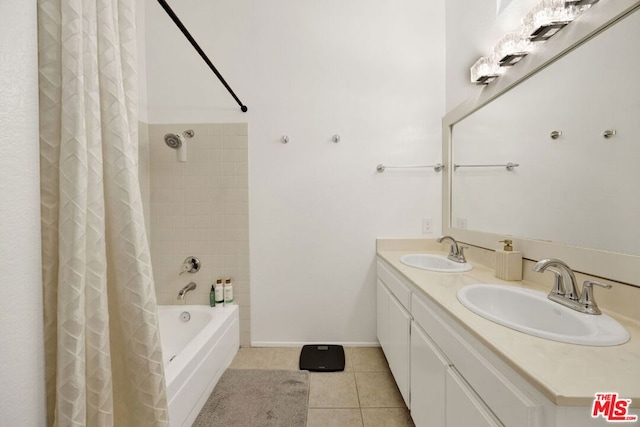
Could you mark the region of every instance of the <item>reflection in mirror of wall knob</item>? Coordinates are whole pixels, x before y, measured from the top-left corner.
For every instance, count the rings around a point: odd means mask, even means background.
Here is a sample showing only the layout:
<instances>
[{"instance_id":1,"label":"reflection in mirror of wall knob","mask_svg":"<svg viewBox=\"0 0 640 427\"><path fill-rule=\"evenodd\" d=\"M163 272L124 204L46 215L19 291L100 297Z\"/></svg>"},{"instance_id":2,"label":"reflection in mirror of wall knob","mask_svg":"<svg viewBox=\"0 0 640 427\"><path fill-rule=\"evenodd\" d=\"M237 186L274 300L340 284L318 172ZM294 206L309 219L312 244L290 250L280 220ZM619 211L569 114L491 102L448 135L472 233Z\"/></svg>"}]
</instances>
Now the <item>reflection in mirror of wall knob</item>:
<instances>
[{"instance_id":1,"label":"reflection in mirror of wall knob","mask_svg":"<svg viewBox=\"0 0 640 427\"><path fill-rule=\"evenodd\" d=\"M612 137L617 133L615 129L610 129L612 130L605 130L603 133L603 137L606 139L608 139Z\"/></svg>"},{"instance_id":2,"label":"reflection in mirror of wall knob","mask_svg":"<svg viewBox=\"0 0 640 427\"><path fill-rule=\"evenodd\" d=\"M193 256L188 256L183 262L180 273L178 274L182 274L186 272L190 273L194 273L198 272L201 266L201 262L198 258Z\"/></svg>"}]
</instances>

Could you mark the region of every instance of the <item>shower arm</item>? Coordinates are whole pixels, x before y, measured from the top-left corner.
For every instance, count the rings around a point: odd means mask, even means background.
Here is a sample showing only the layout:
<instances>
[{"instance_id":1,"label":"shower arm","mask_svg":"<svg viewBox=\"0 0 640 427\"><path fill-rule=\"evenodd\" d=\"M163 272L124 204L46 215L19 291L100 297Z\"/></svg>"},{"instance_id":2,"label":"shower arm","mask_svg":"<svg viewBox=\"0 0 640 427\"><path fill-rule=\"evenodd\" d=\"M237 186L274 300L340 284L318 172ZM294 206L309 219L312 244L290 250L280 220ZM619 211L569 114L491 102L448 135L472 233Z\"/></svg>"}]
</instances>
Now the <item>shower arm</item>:
<instances>
[{"instance_id":1,"label":"shower arm","mask_svg":"<svg viewBox=\"0 0 640 427\"><path fill-rule=\"evenodd\" d=\"M246 112L248 109L237 96L201 48L178 17L167 3L166 0L158 0L158 2L176 25L181 31L198 53L224 86L241 108L241 112Z\"/></svg>"}]
</instances>

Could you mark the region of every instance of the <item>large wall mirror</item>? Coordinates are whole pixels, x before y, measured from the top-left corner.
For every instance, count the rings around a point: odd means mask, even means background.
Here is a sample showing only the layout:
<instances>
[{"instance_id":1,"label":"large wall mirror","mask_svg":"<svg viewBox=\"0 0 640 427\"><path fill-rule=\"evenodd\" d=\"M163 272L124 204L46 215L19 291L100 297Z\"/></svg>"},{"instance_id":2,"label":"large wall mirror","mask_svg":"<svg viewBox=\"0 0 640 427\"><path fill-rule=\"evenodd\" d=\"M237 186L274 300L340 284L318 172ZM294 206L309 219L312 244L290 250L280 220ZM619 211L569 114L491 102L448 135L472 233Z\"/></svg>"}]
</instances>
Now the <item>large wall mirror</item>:
<instances>
[{"instance_id":1,"label":"large wall mirror","mask_svg":"<svg viewBox=\"0 0 640 427\"><path fill-rule=\"evenodd\" d=\"M601 2L561 32L507 73L482 91L481 96L462 105L445 117L445 150L449 167L445 181L443 224L446 232L465 242L490 249L497 248L497 241L507 235L514 237L527 258L557 257L566 260L575 270L640 286L640 49L636 46L640 36L640 10L637 1ZM491 166L515 163L518 167Z\"/></svg>"}]
</instances>

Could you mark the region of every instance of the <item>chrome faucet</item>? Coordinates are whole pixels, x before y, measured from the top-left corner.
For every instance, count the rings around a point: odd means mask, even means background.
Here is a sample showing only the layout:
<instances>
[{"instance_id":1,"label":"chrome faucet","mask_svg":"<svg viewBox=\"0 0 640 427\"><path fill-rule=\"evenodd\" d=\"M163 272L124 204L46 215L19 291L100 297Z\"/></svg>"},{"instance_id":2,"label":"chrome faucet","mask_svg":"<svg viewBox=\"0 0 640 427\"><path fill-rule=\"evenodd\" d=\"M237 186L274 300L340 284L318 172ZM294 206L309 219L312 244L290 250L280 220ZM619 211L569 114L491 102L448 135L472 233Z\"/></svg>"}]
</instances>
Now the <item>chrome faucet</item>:
<instances>
[{"instance_id":1,"label":"chrome faucet","mask_svg":"<svg viewBox=\"0 0 640 427\"><path fill-rule=\"evenodd\" d=\"M594 298L593 289L593 284L605 288L611 288L611 285L588 280L583 283L583 288L582 293L578 290L576 277L572 270L567 264L560 260L551 258L538 261L533 267L533 271L541 273L548 270L554 273L555 277L554 285L548 296L549 299L579 312L596 315L601 313Z\"/></svg>"},{"instance_id":2,"label":"chrome faucet","mask_svg":"<svg viewBox=\"0 0 640 427\"><path fill-rule=\"evenodd\" d=\"M560 260L551 258L541 260L536 263L533 268L533 271L542 273L548 269L555 274L555 280L553 288L549 295L550 299L555 300L555 297L559 297L574 301L578 301L579 297L579 290L577 289L576 278L571 268L564 262Z\"/></svg>"},{"instance_id":3,"label":"chrome faucet","mask_svg":"<svg viewBox=\"0 0 640 427\"><path fill-rule=\"evenodd\" d=\"M187 292L190 291L195 290L197 286L195 282L190 282L189 284L184 287L178 292L178 296L177 299L179 300L183 300Z\"/></svg>"},{"instance_id":4,"label":"chrome faucet","mask_svg":"<svg viewBox=\"0 0 640 427\"><path fill-rule=\"evenodd\" d=\"M456 240L450 236L446 235L438 238L436 242L440 243L446 240L450 243L451 247L448 257L452 261L460 263L466 263L466 259L464 255L464 249L468 247L464 246L460 246Z\"/></svg>"}]
</instances>

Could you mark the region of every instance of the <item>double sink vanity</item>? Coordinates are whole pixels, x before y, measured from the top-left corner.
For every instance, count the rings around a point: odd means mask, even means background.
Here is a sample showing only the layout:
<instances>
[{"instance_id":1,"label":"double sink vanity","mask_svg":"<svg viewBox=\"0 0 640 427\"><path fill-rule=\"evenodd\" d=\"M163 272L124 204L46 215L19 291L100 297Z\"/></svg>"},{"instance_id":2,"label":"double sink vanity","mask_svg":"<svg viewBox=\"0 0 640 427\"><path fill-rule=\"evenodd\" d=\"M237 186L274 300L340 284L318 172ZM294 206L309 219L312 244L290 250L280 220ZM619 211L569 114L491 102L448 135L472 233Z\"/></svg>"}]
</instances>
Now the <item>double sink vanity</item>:
<instances>
[{"instance_id":1,"label":"double sink vanity","mask_svg":"<svg viewBox=\"0 0 640 427\"><path fill-rule=\"evenodd\" d=\"M619 397L632 400L629 414L640 414L640 321L614 313L584 314L546 298L553 285L548 275L539 275L539 280L506 282L494 277L493 269L479 262L456 263L446 258L446 247L433 241L412 241L378 240L377 256L377 323L378 337L396 382L417 426L511 426L568 427L608 425L603 417L592 418L592 407L596 393L618 393ZM478 260L490 259L490 252L474 248Z\"/></svg>"},{"instance_id":2,"label":"double sink vanity","mask_svg":"<svg viewBox=\"0 0 640 427\"><path fill-rule=\"evenodd\" d=\"M594 281L586 281L581 294L584 299L582 306L578 304L578 298L564 300L565 287L576 288L575 277L569 267L560 260L545 260L533 266L557 265L563 268L567 277L562 278L562 272L558 271L557 282L562 289L550 293L559 301L553 301L543 292L535 290L497 284L478 284L466 285L457 292L457 298L461 304L478 315L502 325L531 335L562 342L585 345L602 346L623 344L629 340L629 334L616 320L607 315L601 315L594 297L592 288L594 284L611 288ZM455 273L470 271L472 267L466 260L455 253L458 249L457 242L449 237L453 245L449 256L425 253L402 255L399 262L408 266L434 272ZM572 304L578 307L572 308Z\"/></svg>"},{"instance_id":3,"label":"double sink vanity","mask_svg":"<svg viewBox=\"0 0 640 427\"><path fill-rule=\"evenodd\" d=\"M496 79L443 117L442 165L442 240L377 240L377 334L395 380L417 427L581 427L609 425L609 420L640 427L640 229L637 222L640 206L637 194L640 123L640 81L636 76L640 61L636 42L640 37L640 0L617 0L613 2L592 2L588 11ZM496 245L508 238L522 257L515 262L518 280L504 281L504 252L497 254ZM458 241L468 244L467 262Z\"/></svg>"}]
</instances>

